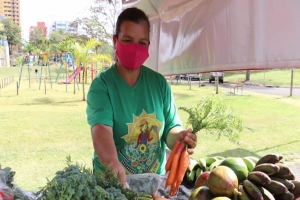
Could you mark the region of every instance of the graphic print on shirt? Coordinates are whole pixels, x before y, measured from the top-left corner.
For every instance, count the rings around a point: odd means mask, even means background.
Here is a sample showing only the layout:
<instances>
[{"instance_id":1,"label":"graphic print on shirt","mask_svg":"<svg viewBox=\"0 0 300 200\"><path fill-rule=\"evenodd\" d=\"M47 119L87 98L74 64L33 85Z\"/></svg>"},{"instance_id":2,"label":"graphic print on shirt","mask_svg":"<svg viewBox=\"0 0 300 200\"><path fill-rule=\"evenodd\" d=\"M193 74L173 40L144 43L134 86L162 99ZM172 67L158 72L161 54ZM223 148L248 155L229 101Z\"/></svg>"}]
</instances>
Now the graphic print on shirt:
<instances>
[{"instance_id":1,"label":"graphic print on shirt","mask_svg":"<svg viewBox=\"0 0 300 200\"><path fill-rule=\"evenodd\" d=\"M125 169L127 174L145 173L148 172L155 173L160 165L159 159L161 151L160 148L160 142L161 128L163 123L156 119L156 113L148 114L143 110L140 116L134 116L133 114L133 119L132 123L127 123L128 129L128 133L123 138L126 142L125 147L119 151L120 155L124 158L120 160L123 165Z\"/></svg>"}]
</instances>

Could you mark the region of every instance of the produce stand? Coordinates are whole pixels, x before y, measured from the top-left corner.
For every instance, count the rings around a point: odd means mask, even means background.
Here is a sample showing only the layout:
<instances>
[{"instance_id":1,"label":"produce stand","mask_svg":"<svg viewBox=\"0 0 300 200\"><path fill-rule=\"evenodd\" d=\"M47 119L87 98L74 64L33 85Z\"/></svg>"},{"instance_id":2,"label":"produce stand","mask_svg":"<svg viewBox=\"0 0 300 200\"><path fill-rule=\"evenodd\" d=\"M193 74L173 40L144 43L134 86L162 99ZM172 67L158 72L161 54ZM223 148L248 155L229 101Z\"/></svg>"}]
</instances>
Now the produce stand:
<instances>
[{"instance_id":1,"label":"produce stand","mask_svg":"<svg viewBox=\"0 0 300 200\"><path fill-rule=\"evenodd\" d=\"M194 183L189 183L185 177L176 195L172 197L169 196L169 189L165 189L166 176L160 176L161 180L161 181L160 185L156 194L162 196L171 200L188 200L191 193L193 191ZM29 200L34 200L38 198L33 194L38 191L29 191L25 193L32 199Z\"/></svg>"},{"instance_id":2,"label":"produce stand","mask_svg":"<svg viewBox=\"0 0 300 200\"><path fill-rule=\"evenodd\" d=\"M182 182L176 195L172 197L170 196L169 195L169 189L165 189L166 176L161 176L162 181L159 188L157 192L158 195L163 196L171 200L188 200L192 192L194 187L194 183L190 183L184 178L183 182Z\"/></svg>"}]
</instances>

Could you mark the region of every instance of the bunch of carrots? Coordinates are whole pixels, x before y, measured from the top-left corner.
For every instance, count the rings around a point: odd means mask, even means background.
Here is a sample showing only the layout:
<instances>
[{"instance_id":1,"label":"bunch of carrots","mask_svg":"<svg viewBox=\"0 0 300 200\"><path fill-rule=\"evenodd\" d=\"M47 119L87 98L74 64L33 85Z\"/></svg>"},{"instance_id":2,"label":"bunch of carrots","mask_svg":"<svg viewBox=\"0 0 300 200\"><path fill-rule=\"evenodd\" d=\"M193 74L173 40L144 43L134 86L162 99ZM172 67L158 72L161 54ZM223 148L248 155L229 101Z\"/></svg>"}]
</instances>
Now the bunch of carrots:
<instances>
[{"instance_id":1,"label":"bunch of carrots","mask_svg":"<svg viewBox=\"0 0 300 200\"><path fill-rule=\"evenodd\" d=\"M166 182L165 189L169 186L171 186L170 192L170 196L174 196L176 193L185 175L187 169L189 165L189 155L187 151L187 145L182 141L177 141L175 145L172 150L165 167L166 172L169 172Z\"/></svg>"}]
</instances>

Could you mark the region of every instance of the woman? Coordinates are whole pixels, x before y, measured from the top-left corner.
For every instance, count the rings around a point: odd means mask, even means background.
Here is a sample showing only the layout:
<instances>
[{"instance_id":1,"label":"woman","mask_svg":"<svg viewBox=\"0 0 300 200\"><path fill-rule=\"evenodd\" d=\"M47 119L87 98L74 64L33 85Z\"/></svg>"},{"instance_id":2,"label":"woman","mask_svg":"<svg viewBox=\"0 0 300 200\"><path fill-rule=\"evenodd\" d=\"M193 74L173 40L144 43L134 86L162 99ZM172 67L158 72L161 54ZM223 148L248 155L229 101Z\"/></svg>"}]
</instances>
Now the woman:
<instances>
[{"instance_id":1,"label":"woman","mask_svg":"<svg viewBox=\"0 0 300 200\"><path fill-rule=\"evenodd\" d=\"M114 172L120 176L120 180L125 187L126 183L126 174L147 173L165 174L166 152L166 147L172 149L177 140L186 142L190 148L188 152L192 154L197 142L197 137L193 134L191 129L185 130L181 127L181 122L177 114L176 106L168 84L162 75L142 65L148 56L150 24L148 19L144 12L136 8L128 8L119 15L116 26L115 34L113 37L114 47L116 51L117 62L104 72L101 73L92 83L87 96L87 114L88 122L91 127L92 136L95 153L94 154L94 170L99 170L102 164L106 163L112 168Z\"/></svg>"}]
</instances>

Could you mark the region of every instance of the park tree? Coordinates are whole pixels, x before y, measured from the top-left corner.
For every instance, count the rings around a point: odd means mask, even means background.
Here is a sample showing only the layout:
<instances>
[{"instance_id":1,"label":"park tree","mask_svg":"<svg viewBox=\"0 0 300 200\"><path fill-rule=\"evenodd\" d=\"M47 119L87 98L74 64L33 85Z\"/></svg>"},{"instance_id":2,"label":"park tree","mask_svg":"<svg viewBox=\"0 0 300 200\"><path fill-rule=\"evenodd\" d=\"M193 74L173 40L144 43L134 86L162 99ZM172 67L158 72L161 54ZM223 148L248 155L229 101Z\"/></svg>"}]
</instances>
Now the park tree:
<instances>
[{"instance_id":1,"label":"park tree","mask_svg":"<svg viewBox=\"0 0 300 200\"><path fill-rule=\"evenodd\" d=\"M77 34L71 33L70 35L74 40L75 41L81 44L84 44L90 39L87 35L83 34Z\"/></svg>"},{"instance_id":2,"label":"park tree","mask_svg":"<svg viewBox=\"0 0 300 200\"><path fill-rule=\"evenodd\" d=\"M70 36L70 34L64 30L60 29L62 30L56 30L52 32L49 36L50 45L51 44L58 44L63 41L63 40L69 36Z\"/></svg>"},{"instance_id":3,"label":"park tree","mask_svg":"<svg viewBox=\"0 0 300 200\"><path fill-rule=\"evenodd\" d=\"M31 53L36 53L37 49L37 47L33 44L29 42L25 42L23 45L23 52L26 53L33 54Z\"/></svg>"},{"instance_id":4,"label":"park tree","mask_svg":"<svg viewBox=\"0 0 300 200\"><path fill-rule=\"evenodd\" d=\"M84 68L82 72L86 73L86 66L92 62L93 61L92 56L94 56L90 54L91 50L92 52L96 46L101 45L101 42L95 39L89 39L84 45L77 43L74 44L74 52L73 54L75 58L76 56L76 63L78 67L82 62ZM82 85L83 97L83 101L87 100L86 99L85 86L85 76L83 73L82 80Z\"/></svg>"},{"instance_id":5,"label":"park tree","mask_svg":"<svg viewBox=\"0 0 300 200\"><path fill-rule=\"evenodd\" d=\"M34 27L32 31L30 33L29 37L29 41L36 46L39 47L39 45L42 39L43 40L45 37L45 33L43 29L38 27Z\"/></svg>"},{"instance_id":6,"label":"park tree","mask_svg":"<svg viewBox=\"0 0 300 200\"><path fill-rule=\"evenodd\" d=\"M0 30L0 34L2 37L6 37L7 39L8 44L9 48L9 54L12 55L12 52L13 46L20 45L22 44L21 35L21 30L20 26L14 23L13 22L12 20L8 18L5 18L0 21L3 23L4 29L2 30Z\"/></svg>"},{"instance_id":7,"label":"park tree","mask_svg":"<svg viewBox=\"0 0 300 200\"><path fill-rule=\"evenodd\" d=\"M103 41L101 45L96 46L95 49L96 53L101 54L110 55L112 58L114 55L114 49L112 45L105 41Z\"/></svg>"},{"instance_id":8,"label":"park tree","mask_svg":"<svg viewBox=\"0 0 300 200\"><path fill-rule=\"evenodd\" d=\"M70 53L74 54L75 44L76 43L74 39L72 37L68 37L66 38L58 44L58 47L59 51L66 52L72 52Z\"/></svg>"},{"instance_id":9,"label":"park tree","mask_svg":"<svg viewBox=\"0 0 300 200\"><path fill-rule=\"evenodd\" d=\"M41 38L41 39L37 41L37 44L39 48L40 49L44 52L49 52L50 50L50 41L46 38Z\"/></svg>"},{"instance_id":10,"label":"park tree","mask_svg":"<svg viewBox=\"0 0 300 200\"><path fill-rule=\"evenodd\" d=\"M119 0L94 0L93 4L89 9L89 16L87 16L82 18L78 18L70 25L73 26L81 26L85 33L89 38L94 38L102 41L107 40L105 41L111 40L113 32L115 29L115 25L117 17L121 10L121 1Z\"/></svg>"},{"instance_id":11,"label":"park tree","mask_svg":"<svg viewBox=\"0 0 300 200\"><path fill-rule=\"evenodd\" d=\"M2 22L0 22L0 32L3 32L4 30L4 26ZM4 39L7 37L4 35L0 35L0 40ZM3 49L3 44L0 44L0 51L4 50Z\"/></svg>"}]
</instances>

